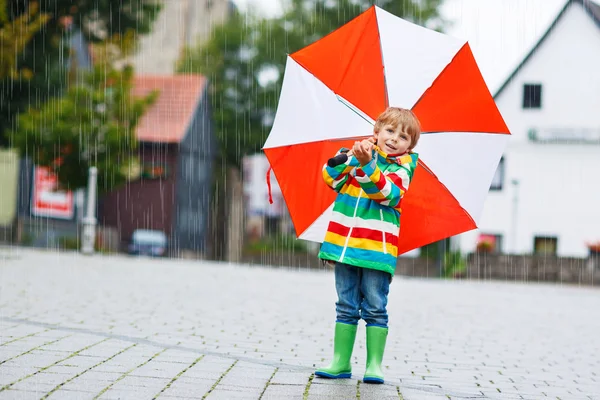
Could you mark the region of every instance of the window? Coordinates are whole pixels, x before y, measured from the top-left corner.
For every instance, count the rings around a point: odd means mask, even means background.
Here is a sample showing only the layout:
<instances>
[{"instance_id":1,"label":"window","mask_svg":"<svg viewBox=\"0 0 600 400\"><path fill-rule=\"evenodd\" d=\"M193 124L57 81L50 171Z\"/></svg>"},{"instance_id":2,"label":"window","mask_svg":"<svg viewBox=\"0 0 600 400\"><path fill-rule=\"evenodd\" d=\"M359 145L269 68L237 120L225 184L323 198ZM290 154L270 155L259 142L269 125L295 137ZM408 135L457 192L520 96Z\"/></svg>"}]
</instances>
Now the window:
<instances>
[{"instance_id":1,"label":"window","mask_svg":"<svg viewBox=\"0 0 600 400\"><path fill-rule=\"evenodd\" d=\"M502 253L502 235L496 234L481 233L478 238L477 245L477 253Z\"/></svg>"},{"instance_id":2,"label":"window","mask_svg":"<svg viewBox=\"0 0 600 400\"><path fill-rule=\"evenodd\" d=\"M525 84L523 94L523 109L530 109L534 108L538 109L541 108L541 102L542 88L541 84Z\"/></svg>"},{"instance_id":3,"label":"window","mask_svg":"<svg viewBox=\"0 0 600 400\"><path fill-rule=\"evenodd\" d=\"M536 236L534 239L534 254L547 255L556 255L557 251L557 237Z\"/></svg>"},{"instance_id":4,"label":"window","mask_svg":"<svg viewBox=\"0 0 600 400\"><path fill-rule=\"evenodd\" d=\"M502 190L503 186L504 176L504 157L502 157L499 163L494 176L491 183L490 190L495 191L497 191Z\"/></svg>"},{"instance_id":5,"label":"window","mask_svg":"<svg viewBox=\"0 0 600 400\"><path fill-rule=\"evenodd\" d=\"M158 179L162 178L163 179L168 177L168 166L164 163L147 162L143 164L142 173L142 177L146 179Z\"/></svg>"}]
</instances>

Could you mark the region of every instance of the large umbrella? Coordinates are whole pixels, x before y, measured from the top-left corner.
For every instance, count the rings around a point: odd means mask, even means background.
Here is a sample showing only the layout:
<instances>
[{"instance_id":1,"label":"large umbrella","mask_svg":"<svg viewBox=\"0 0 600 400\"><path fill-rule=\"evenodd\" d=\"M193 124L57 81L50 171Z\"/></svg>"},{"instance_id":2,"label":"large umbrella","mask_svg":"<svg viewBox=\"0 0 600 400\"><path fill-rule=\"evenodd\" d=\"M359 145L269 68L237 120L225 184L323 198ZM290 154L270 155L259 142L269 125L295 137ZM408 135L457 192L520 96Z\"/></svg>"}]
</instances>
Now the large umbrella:
<instances>
[{"instance_id":1,"label":"large umbrella","mask_svg":"<svg viewBox=\"0 0 600 400\"><path fill-rule=\"evenodd\" d=\"M322 181L323 164L342 147L351 147L356 137L368 137L372 135L374 119L389 106L412 109L422 124L422 137L414 151L419 154L419 161L410 186L401 204L401 224L398 248L400 254L436 241L477 228L477 222L496 169L510 134L483 79L467 42L411 23L374 6L329 35L288 56L280 99L272 130L263 147L281 189L298 237L302 239L323 242L336 194Z\"/></svg>"}]
</instances>

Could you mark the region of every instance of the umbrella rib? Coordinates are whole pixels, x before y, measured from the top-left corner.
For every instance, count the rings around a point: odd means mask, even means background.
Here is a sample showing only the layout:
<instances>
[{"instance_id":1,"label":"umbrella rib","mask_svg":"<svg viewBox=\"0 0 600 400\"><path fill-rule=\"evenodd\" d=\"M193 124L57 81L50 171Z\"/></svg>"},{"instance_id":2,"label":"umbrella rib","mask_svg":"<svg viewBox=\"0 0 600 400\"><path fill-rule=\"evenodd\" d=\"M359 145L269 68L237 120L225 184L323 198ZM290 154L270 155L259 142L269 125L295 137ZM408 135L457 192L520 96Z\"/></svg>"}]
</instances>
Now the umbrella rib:
<instances>
[{"instance_id":1,"label":"umbrella rib","mask_svg":"<svg viewBox=\"0 0 600 400\"><path fill-rule=\"evenodd\" d=\"M385 67L384 53L383 46L381 38L381 33L379 27L379 22L377 18L377 13L376 6L372 6L375 7L375 16L377 24L377 33L380 50L382 69L384 87L385 101L385 107L388 108L389 106L389 95L387 81L387 73Z\"/></svg>"},{"instance_id":2,"label":"umbrella rib","mask_svg":"<svg viewBox=\"0 0 600 400\"><path fill-rule=\"evenodd\" d=\"M361 111L359 113L359 109L347 100L338 94L336 94L336 99L340 102L353 112L364 120L372 125L374 124L374 121L372 120Z\"/></svg>"},{"instance_id":3,"label":"umbrella rib","mask_svg":"<svg viewBox=\"0 0 600 400\"><path fill-rule=\"evenodd\" d=\"M355 110L355 109L359 109L353 105L333 90L335 95L336 95L337 99L349 108L364 120L374 126L374 121L371 120ZM339 81L338 88L341 86L348 72L357 53L356 49L358 48L360 43L360 38L356 44L352 52L352 55L346 66L344 71ZM367 28L366 22L362 28L360 37L362 38L364 33ZM385 92L386 96L386 106L388 103L387 96L387 87L384 92ZM381 47L381 41L379 37L379 30L378 32L379 43ZM383 65L383 54L381 49L382 63ZM384 84L386 88L387 86L385 83L385 72L384 75ZM375 21L377 22L376 14L374 12Z\"/></svg>"}]
</instances>

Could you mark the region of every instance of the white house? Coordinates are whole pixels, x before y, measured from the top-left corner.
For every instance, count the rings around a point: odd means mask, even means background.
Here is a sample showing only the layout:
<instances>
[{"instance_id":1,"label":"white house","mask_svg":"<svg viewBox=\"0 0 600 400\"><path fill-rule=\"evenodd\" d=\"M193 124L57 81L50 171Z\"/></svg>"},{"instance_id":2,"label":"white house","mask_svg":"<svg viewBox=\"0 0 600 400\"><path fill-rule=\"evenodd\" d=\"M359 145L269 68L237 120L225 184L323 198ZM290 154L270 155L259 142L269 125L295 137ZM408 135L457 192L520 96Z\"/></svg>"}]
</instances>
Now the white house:
<instances>
[{"instance_id":1,"label":"white house","mask_svg":"<svg viewBox=\"0 0 600 400\"><path fill-rule=\"evenodd\" d=\"M585 242L600 242L600 5L588 0L569 0L548 30L495 95L496 102L512 134L486 202L478 230L466 233L457 238L462 252L473 252L482 235L489 235L496 240L496 251L513 254L548 253L563 256L585 257L589 254Z\"/></svg>"}]
</instances>

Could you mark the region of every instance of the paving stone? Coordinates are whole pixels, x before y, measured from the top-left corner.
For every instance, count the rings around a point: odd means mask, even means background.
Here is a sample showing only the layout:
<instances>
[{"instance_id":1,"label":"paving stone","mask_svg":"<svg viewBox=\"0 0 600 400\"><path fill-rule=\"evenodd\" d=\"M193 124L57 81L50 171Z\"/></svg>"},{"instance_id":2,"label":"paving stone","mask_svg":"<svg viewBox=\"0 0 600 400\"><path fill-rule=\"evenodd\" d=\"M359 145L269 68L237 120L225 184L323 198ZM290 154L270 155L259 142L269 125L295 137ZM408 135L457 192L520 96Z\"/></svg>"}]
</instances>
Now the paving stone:
<instances>
[{"instance_id":1,"label":"paving stone","mask_svg":"<svg viewBox=\"0 0 600 400\"><path fill-rule=\"evenodd\" d=\"M85 370L92 368L100 364L105 360L99 357L81 356L77 355L64 360L47 369L53 369L59 367L65 367L76 368L80 369Z\"/></svg>"},{"instance_id":2,"label":"paving stone","mask_svg":"<svg viewBox=\"0 0 600 400\"><path fill-rule=\"evenodd\" d=\"M113 372L124 372L136 369L137 368L144 363L149 360L145 357L132 357L122 354L118 356L109 360L103 360L106 361L101 364L94 367L94 370L101 370ZM97 364L90 363L90 367Z\"/></svg>"},{"instance_id":3,"label":"paving stone","mask_svg":"<svg viewBox=\"0 0 600 400\"><path fill-rule=\"evenodd\" d=\"M103 340L97 337L99 336L76 334L66 340L62 340L49 344L43 346L42 350L46 351L67 352L72 353L93 345ZM91 346L90 350L94 348Z\"/></svg>"},{"instance_id":4,"label":"paving stone","mask_svg":"<svg viewBox=\"0 0 600 400\"><path fill-rule=\"evenodd\" d=\"M253 400L257 400L260 396L260 392L249 393L244 391L235 391L216 389L210 393L206 398L212 400L221 400L238 399Z\"/></svg>"},{"instance_id":5,"label":"paving stone","mask_svg":"<svg viewBox=\"0 0 600 400\"><path fill-rule=\"evenodd\" d=\"M154 388L134 387L126 389L120 388L117 389L111 388L106 391L97 398L99 399L125 399L152 399L159 392Z\"/></svg>"},{"instance_id":6,"label":"paving stone","mask_svg":"<svg viewBox=\"0 0 600 400\"><path fill-rule=\"evenodd\" d=\"M59 339L65 339L72 336L72 334L71 333L56 329L44 329L35 335L34 337L45 338L47 342L52 341Z\"/></svg>"},{"instance_id":7,"label":"paving stone","mask_svg":"<svg viewBox=\"0 0 600 400\"><path fill-rule=\"evenodd\" d=\"M27 391L32 390L38 391L39 390L45 390L50 391L50 390L71 378L71 375L59 374L46 373L42 372L34 375L23 380L13 385L11 388L15 390L23 390Z\"/></svg>"},{"instance_id":8,"label":"paving stone","mask_svg":"<svg viewBox=\"0 0 600 400\"><path fill-rule=\"evenodd\" d=\"M73 376L84 372L89 367L85 363L82 365L64 365L60 363L56 365L46 369L42 372L50 374L59 374Z\"/></svg>"},{"instance_id":9,"label":"paving stone","mask_svg":"<svg viewBox=\"0 0 600 400\"><path fill-rule=\"evenodd\" d=\"M337 397L352 398L356 398L357 392L357 387L356 383L353 385L320 385L316 384L310 386L309 391L309 397L315 395L329 397Z\"/></svg>"},{"instance_id":10,"label":"paving stone","mask_svg":"<svg viewBox=\"0 0 600 400\"><path fill-rule=\"evenodd\" d=\"M167 388L161 395L160 397L167 396L176 397L201 398L211 389L215 382L207 381L197 382L193 384L187 384L175 381L172 385Z\"/></svg>"},{"instance_id":11,"label":"paving stone","mask_svg":"<svg viewBox=\"0 0 600 400\"><path fill-rule=\"evenodd\" d=\"M7 345L5 346L1 346L0 349L0 362L4 362L10 359L20 355L27 351L20 347L16 347L11 345Z\"/></svg>"},{"instance_id":12,"label":"paving stone","mask_svg":"<svg viewBox=\"0 0 600 400\"><path fill-rule=\"evenodd\" d=\"M247 364L238 364L225 375L220 382L218 386L231 386L247 388L264 388L276 369L272 367L268 368L253 368Z\"/></svg>"},{"instance_id":13,"label":"paving stone","mask_svg":"<svg viewBox=\"0 0 600 400\"><path fill-rule=\"evenodd\" d=\"M305 389L305 385L293 385L289 384L283 385L272 384L267 387L261 400L268 399L276 400L279 399L292 399L299 400L303 399Z\"/></svg>"},{"instance_id":14,"label":"paving stone","mask_svg":"<svg viewBox=\"0 0 600 400\"><path fill-rule=\"evenodd\" d=\"M359 386L360 400L371 400L388 399L392 399L399 400L398 390L395 386L387 385L377 385L365 384L361 383Z\"/></svg>"},{"instance_id":15,"label":"paving stone","mask_svg":"<svg viewBox=\"0 0 600 400\"><path fill-rule=\"evenodd\" d=\"M356 387L358 380L354 378L350 379L327 379L323 378L315 377L312 382L312 385L320 385L343 386L347 386Z\"/></svg>"},{"instance_id":16,"label":"paving stone","mask_svg":"<svg viewBox=\"0 0 600 400\"><path fill-rule=\"evenodd\" d=\"M159 398L162 400L195 400L203 398L201 397L194 397L176 396L160 396Z\"/></svg>"},{"instance_id":17,"label":"paving stone","mask_svg":"<svg viewBox=\"0 0 600 400\"><path fill-rule=\"evenodd\" d=\"M65 390L78 391L88 391L98 393L110 385L118 379L122 374L117 374L111 375L109 372L107 375L103 374L85 376L89 373L86 373L81 376L70 381L61 386L61 389Z\"/></svg>"},{"instance_id":18,"label":"paving stone","mask_svg":"<svg viewBox=\"0 0 600 400\"><path fill-rule=\"evenodd\" d=\"M114 384L113 389L135 389L141 387L148 388L152 388L158 391L162 390L170 381L172 379L164 378L143 377L128 375Z\"/></svg>"},{"instance_id":19,"label":"paving stone","mask_svg":"<svg viewBox=\"0 0 600 400\"><path fill-rule=\"evenodd\" d=\"M448 400L448 397L444 394L439 394L426 392L418 390L411 389L407 389L400 387L400 391L404 400Z\"/></svg>"},{"instance_id":20,"label":"paving stone","mask_svg":"<svg viewBox=\"0 0 600 400\"><path fill-rule=\"evenodd\" d=\"M3 330L2 333L3 337L16 338L24 337L25 336L35 334L39 334L45 331L46 329L35 326L22 324L20 323L9 328Z\"/></svg>"},{"instance_id":21,"label":"paving stone","mask_svg":"<svg viewBox=\"0 0 600 400\"><path fill-rule=\"evenodd\" d=\"M105 358L110 357L132 346L132 343L118 340L110 340L99 344L79 353L79 355L84 356L90 356L101 357Z\"/></svg>"},{"instance_id":22,"label":"paving stone","mask_svg":"<svg viewBox=\"0 0 600 400\"><path fill-rule=\"evenodd\" d=\"M143 358L148 359L155 356L162 351L167 350L159 346L140 344L142 345L138 345L129 349L124 353L131 357L139 357Z\"/></svg>"},{"instance_id":23,"label":"paving stone","mask_svg":"<svg viewBox=\"0 0 600 400\"><path fill-rule=\"evenodd\" d=\"M201 378L197 377L189 378L191 377L186 377L182 375L182 376L177 377L177 379L171 384L174 385L192 385L190 386L197 385L201 385L203 386L209 383L211 384L211 386L217 382L219 378Z\"/></svg>"},{"instance_id":24,"label":"paving stone","mask_svg":"<svg viewBox=\"0 0 600 400\"><path fill-rule=\"evenodd\" d=\"M22 355L14 359L3 364L3 366L7 367L16 366L31 366L39 369L43 368L48 367L65 358L66 358L66 354L61 354L44 352L37 350L30 353Z\"/></svg>"},{"instance_id":25,"label":"paving stone","mask_svg":"<svg viewBox=\"0 0 600 400\"><path fill-rule=\"evenodd\" d=\"M176 396L160 396L159 398L162 400L195 400L203 398L201 397L194 397Z\"/></svg>"},{"instance_id":26,"label":"paving stone","mask_svg":"<svg viewBox=\"0 0 600 400\"><path fill-rule=\"evenodd\" d=\"M25 377L38 371L40 369L33 367L15 367L9 368L4 366L0 366L0 388L6 385L17 381Z\"/></svg>"},{"instance_id":27,"label":"paving stone","mask_svg":"<svg viewBox=\"0 0 600 400\"><path fill-rule=\"evenodd\" d=\"M179 364L175 363L168 363L152 361L140 367L133 370L130 374L131 375L143 377L166 378L171 378L177 375L183 371L185 367Z\"/></svg>"},{"instance_id":28,"label":"paving stone","mask_svg":"<svg viewBox=\"0 0 600 400\"><path fill-rule=\"evenodd\" d=\"M81 391L65 390L57 390L51 394L48 398L48 400L93 400L97 393Z\"/></svg>"},{"instance_id":29,"label":"paving stone","mask_svg":"<svg viewBox=\"0 0 600 400\"><path fill-rule=\"evenodd\" d=\"M11 390L11 389L0 392L0 400L38 400L44 395L44 391L33 391Z\"/></svg>"},{"instance_id":30,"label":"paving stone","mask_svg":"<svg viewBox=\"0 0 600 400\"><path fill-rule=\"evenodd\" d=\"M187 364L190 364L202 355L194 352L183 351L174 349L169 349L156 358L157 360L164 361L170 361L179 362Z\"/></svg>"},{"instance_id":31,"label":"paving stone","mask_svg":"<svg viewBox=\"0 0 600 400\"><path fill-rule=\"evenodd\" d=\"M217 379L220 378L232 365L234 361L229 360L227 364L220 364L212 365L204 363L201 364L199 363L192 367L187 370L180 376L190 378Z\"/></svg>"},{"instance_id":32,"label":"paving stone","mask_svg":"<svg viewBox=\"0 0 600 400\"><path fill-rule=\"evenodd\" d=\"M11 341L7 344L1 345L0 349L8 349L21 350L21 352L29 351L33 349L37 349L41 350L45 349L45 346L49 345L56 341L59 338L54 338L44 337L36 335L23 338L15 341ZM66 337L65 333L63 331L62 336L62 341Z\"/></svg>"},{"instance_id":33,"label":"paving stone","mask_svg":"<svg viewBox=\"0 0 600 400\"><path fill-rule=\"evenodd\" d=\"M305 385L309 382L310 373L303 372L299 372L283 371L279 370L274 376L271 380L271 384L276 384L299 385Z\"/></svg>"}]
</instances>

